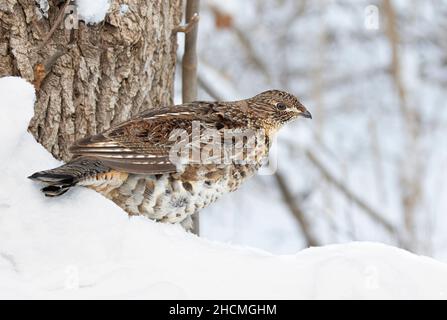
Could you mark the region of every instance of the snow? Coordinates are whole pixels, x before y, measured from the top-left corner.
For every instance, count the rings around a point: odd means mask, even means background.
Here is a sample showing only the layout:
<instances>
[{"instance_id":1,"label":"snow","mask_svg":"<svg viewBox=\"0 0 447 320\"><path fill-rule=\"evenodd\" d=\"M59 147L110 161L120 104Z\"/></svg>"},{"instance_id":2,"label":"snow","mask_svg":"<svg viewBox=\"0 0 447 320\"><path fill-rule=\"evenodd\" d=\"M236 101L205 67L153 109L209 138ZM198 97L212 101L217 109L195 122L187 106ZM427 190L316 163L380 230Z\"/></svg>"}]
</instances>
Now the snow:
<instances>
[{"instance_id":1,"label":"snow","mask_svg":"<svg viewBox=\"0 0 447 320\"><path fill-rule=\"evenodd\" d=\"M98 23L104 20L106 14L109 9L110 5L110 0L76 0L77 9L80 19L84 20L87 23L93 24Z\"/></svg>"},{"instance_id":2,"label":"snow","mask_svg":"<svg viewBox=\"0 0 447 320\"><path fill-rule=\"evenodd\" d=\"M16 148L16 144L26 130L28 125L27 121L32 117L35 98L33 86L20 78L14 77L4 77L0 79L1 111L5 112L4 115L7 115L7 122L4 117L0 129L0 136L3 137L2 148L10 152L6 152L2 155L8 156L8 154L13 153ZM7 110L3 110L3 108L8 108ZM7 139L4 137L10 137Z\"/></svg>"},{"instance_id":3,"label":"snow","mask_svg":"<svg viewBox=\"0 0 447 320\"><path fill-rule=\"evenodd\" d=\"M121 4L120 7L120 14L122 15L126 14L129 10L129 6L126 4Z\"/></svg>"},{"instance_id":4,"label":"snow","mask_svg":"<svg viewBox=\"0 0 447 320\"><path fill-rule=\"evenodd\" d=\"M77 188L60 198L48 199L41 194L38 185L28 180L26 176L38 170L50 168L59 164L26 131L27 123L32 113L34 98L33 86L20 78L9 77L0 79L0 111L9 117L1 117L0 132L3 141L0 168L0 299L22 298L31 299L155 298L200 298L204 299L227 298L237 299L248 298L310 298L358 298L363 299L424 298L447 299L447 265L430 258L417 256L403 250L376 243L352 243L307 249L293 255L273 255L260 250L209 241L184 232L179 226L163 225L141 217L130 218L111 202L93 191Z\"/></svg>"},{"instance_id":5,"label":"snow","mask_svg":"<svg viewBox=\"0 0 447 320\"><path fill-rule=\"evenodd\" d=\"M49 6L48 0L35 0L39 8L40 9L36 9L36 12L39 18L39 19L43 17L48 18L48 14Z\"/></svg>"}]
</instances>

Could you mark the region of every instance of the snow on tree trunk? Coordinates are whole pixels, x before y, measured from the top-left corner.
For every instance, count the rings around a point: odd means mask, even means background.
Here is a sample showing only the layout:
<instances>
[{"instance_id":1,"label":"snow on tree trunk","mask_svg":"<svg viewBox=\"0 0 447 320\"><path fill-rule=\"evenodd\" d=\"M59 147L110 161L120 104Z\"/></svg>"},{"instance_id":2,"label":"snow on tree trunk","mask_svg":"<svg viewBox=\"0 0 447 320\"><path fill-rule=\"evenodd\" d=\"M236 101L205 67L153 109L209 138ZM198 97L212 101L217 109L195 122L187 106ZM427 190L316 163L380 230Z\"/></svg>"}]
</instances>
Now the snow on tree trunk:
<instances>
[{"instance_id":1,"label":"snow on tree trunk","mask_svg":"<svg viewBox=\"0 0 447 320\"><path fill-rule=\"evenodd\" d=\"M75 14L69 15L76 8L73 3L56 0L49 1L49 6L45 6L46 1L24 0L0 0L0 76L13 75L22 77L31 82L35 81L35 67L40 64L44 65L56 57L55 61L42 82L37 94L34 117L30 123L29 130L39 142L57 158L65 160L71 159L67 148L74 140L99 132L127 119L139 112L152 107L172 103L172 98L177 47L175 34L171 31L180 24L182 12L182 0L162 1L130 0L111 0L105 20L95 24L86 23L81 20L76 24ZM45 44L45 37L51 33L51 29L56 23L63 10L63 20Z\"/></svg>"}]
</instances>

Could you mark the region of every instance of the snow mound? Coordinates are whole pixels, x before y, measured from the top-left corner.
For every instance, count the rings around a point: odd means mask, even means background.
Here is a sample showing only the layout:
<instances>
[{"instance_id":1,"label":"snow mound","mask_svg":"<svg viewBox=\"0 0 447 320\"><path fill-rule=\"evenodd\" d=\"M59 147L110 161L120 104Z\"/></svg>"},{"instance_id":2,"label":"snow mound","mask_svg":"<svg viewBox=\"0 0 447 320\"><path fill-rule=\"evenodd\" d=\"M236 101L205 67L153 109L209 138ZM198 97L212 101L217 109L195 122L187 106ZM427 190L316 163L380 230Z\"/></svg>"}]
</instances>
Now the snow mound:
<instances>
[{"instance_id":1,"label":"snow mound","mask_svg":"<svg viewBox=\"0 0 447 320\"><path fill-rule=\"evenodd\" d=\"M34 87L29 83L18 77L4 77L0 79L0 111L3 116L2 117L0 128L0 135L3 139L2 144L2 149L6 151L2 155L3 159L15 150L20 137L26 132L28 126L28 122L31 118L33 114L33 107L35 98L34 91Z\"/></svg>"},{"instance_id":2,"label":"snow mound","mask_svg":"<svg viewBox=\"0 0 447 320\"><path fill-rule=\"evenodd\" d=\"M76 0L77 10L79 17L87 23L94 24L103 21L109 9L110 5L110 0Z\"/></svg>"},{"instance_id":3,"label":"snow mound","mask_svg":"<svg viewBox=\"0 0 447 320\"><path fill-rule=\"evenodd\" d=\"M129 218L115 205L95 192L78 188L59 198L49 200L40 193L38 185L26 179L29 173L59 165L25 130L31 113L34 99L32 86L19 78L1 78L0 83L0 110L9 116L0 118L1 137L6 146L2 150L0 166L0 286L0 299L21 298L61 299L78 298L90 299L95 298L200 298L204 299L225 298L240 299L273 298L302 299L331 298L429 298L440 299L447 298L447 266L430 258L420 257L399 249L372 243L355 243L307 249L295 255L275 256L259 250L211 242L186 233L180 227L160 224L141 217Z\"/></svg>"}]
</instances>

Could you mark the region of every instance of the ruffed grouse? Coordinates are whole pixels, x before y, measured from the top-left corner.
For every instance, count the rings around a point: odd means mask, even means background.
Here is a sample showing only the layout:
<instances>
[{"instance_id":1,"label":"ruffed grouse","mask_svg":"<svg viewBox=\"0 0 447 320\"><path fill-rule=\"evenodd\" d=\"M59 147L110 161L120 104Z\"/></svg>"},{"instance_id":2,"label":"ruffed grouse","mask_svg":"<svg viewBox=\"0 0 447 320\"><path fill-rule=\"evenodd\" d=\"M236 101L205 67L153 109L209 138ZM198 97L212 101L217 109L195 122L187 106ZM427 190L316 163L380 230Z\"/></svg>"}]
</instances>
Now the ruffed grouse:
<instances>
[{"instance_id":1,"label":"ruffed grouse","mask_svg":"<svg viewBox=\"0 0 447 320\"><path fill-rule=\"evenodd\" d=\"M146 111L130 120L115 126L102 133L79 140L70 149L74 158L63 166L50 170L34 173L30 178L47 184L42 190L48 196L59 196L75 185L87 187L95 190L113 201L131 215L143 215L160 222L181 223L190 227L190 216L213 202L225 193L234 191L248 178L253 176L267 158L273 135L286 123L300 116L311 119L311 115L295 96L283 91L271 90L257 95L249 99L230 102L204 102L200 101Z\"/></svg>"}]
</instances>

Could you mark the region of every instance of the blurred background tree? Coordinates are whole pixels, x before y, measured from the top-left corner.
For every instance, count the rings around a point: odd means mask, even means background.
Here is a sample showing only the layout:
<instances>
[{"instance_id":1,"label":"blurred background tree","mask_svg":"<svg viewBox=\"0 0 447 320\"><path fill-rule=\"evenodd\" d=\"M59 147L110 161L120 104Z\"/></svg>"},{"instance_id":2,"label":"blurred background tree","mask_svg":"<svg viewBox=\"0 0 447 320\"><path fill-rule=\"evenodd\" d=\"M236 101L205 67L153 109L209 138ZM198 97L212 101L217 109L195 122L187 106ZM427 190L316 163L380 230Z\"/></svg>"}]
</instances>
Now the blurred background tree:
<instances>
[{"instance_id":1,"label":"blurred background tree","mask_svg":"<svg viewBox=\"0 0 447 320\"><path fill-rule=\"evenodd\" d=\"M278 170L273 176L259 176L243 187L243 191L228 196L201 215L201 232L204 237L259 247L277 253L290 253L307 246L359 240L379 241L399 246L415 252L447 259L447 192L445 187L447 158L446 135L447 36L447 2L440 0L418 1L356 1L254 0L242 1L202 1L199 37L199 99L233 99L249 97L265 89L278 88L295 93L312 112L314 120L310 122L299 121L280 133L277 152Z\"/></svg>"}]
</instances>

